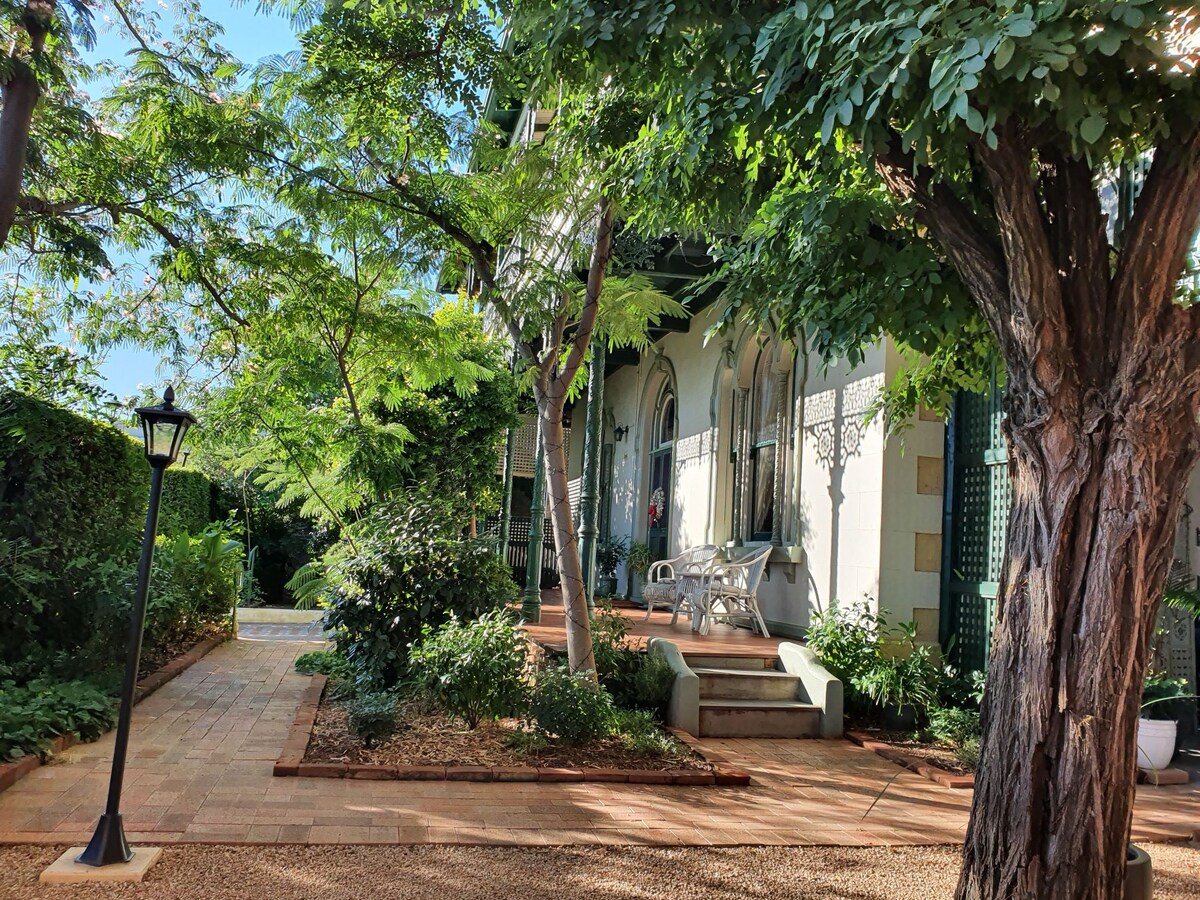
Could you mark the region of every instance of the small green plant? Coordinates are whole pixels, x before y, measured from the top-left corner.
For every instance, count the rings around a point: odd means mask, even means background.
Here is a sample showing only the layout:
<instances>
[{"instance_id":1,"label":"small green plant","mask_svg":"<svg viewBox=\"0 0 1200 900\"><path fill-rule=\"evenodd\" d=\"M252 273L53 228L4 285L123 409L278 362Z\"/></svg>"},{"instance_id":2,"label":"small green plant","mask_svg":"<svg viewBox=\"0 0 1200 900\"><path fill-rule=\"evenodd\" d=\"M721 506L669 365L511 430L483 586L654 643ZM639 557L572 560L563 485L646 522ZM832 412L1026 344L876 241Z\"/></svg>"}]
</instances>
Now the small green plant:
<instances>
[{"instance_id":1,"label":"small green plant","mask_svg":"<svg viewBox=\"0 0 1200 900\"><path fill-rule=\"evenodd\" d=\"M89 682L79 681L56 682L45 679L37 679L19 687L11 680L0 683L0 761L16 759L28 753L45 753L52 737L74 732L84 741L95 740L115 723L116 705L113 697Z\"/></svg>"},{"instance_id":2,"label":"small green plant","mask_svg":"<svg viewBox=\"0 0 1200 900\"><path fill-rule=\"evenodd\" d=\"M419 687L447 712L463 718L471 729L476 728L481 720L519 714L525 698L525 687L522 675L527 651L525 635L506 610L495 610L467 623L453 616L437 631L426 625L421 643L409 649L410 674Z\"/></svg>"},{"instance_id":3,"label":"small green plant","mask_svg":"<svg viewBox=\"0 0 1200 900\"><path fill-rule=\"evenodd\" d=\"M955 755L961 763L973 769L977 768L980 760L981 748L981 739L978 737L973 737L960 744L955 750Z\"/></svg>"},{"instance_id":4,"label":"small green plant","mask_svg":"<svg viewBox=\"0 0 1200 900\"><path fill-rule=\"evenodd\" d=\"M396 725L396 699L393 694L386 692L363 693L347 703L347 726L350 734L362 741L364 747L371 748L394 733Z\"/></svg>"},{"instance_id":5,"label":"small green plant","mask_svg":"<svg viewBox=\"0 0 1200 900\"><path fill-rule=\"evenodd\" d=\"M640 542L632 542L629 547L626 561L631 572L641 578L645 578L653 561L652 551L648 544Z\"/></svg>"},{"instance_id":6,"label":"small green plant","mask_svg":"<svg viewBox=\"0 0 1200 900\"><path fill-rule=\"evenodd\" d=\"M614 732L626 747L636 753L657 758L672 758L680 755L679 745L667 734L652 713L647 710L617 710L615 714Z\"/></svg>"},{"instance_id":7,"label":"small green plant","mask_svg":"<svg viewBox=\"0 0 1200 900\"><path fill-rule=\"evenodd\" d=\"M613 701L619 708L648 710L662 718L665 714L675 680L675 673L664 657L630 647L627 640L628 620L613 609L610 602L602 601L598 603L592 624L593 647L598 677L601 684L613 697Z\"/></svg>"},{"instance_id":8,"label":"small green plant","mask_svg":"<svg viewBox=\"0 0 1200 900\"><path fill-rule=\"evenodd\" d=\"M535 754L547 747L548 743L546 736L538 732L522 729L518 729L506 733L504 740L506 745L521 755L528 755Z\"/></svg>"},{"instance_id":9,"label":"small green plant","mask_svg":"<svg viewBox=\"0 0 1200 900\"><path fill-rule=\"evenodd\" d=\"M555 737L567 744L581 744L604 737L612 732L615 712L611 696L586 674L572 674L564 664L543 669L536 677L531 694L530 711L538 731L546 737Z\"/></svg>"},{"instance_id":10,"label":"small green plant","mask_svg":"<svg viewBox=\"0 0 1200 900\"><path fill-rule=\"evenodd\" d=\"M354 678L354 672L353 667L347 658L334 649L328 649L304 653L295 660L294 667L298 673L307 675L322 674L332 679L350 680Z\"/></svg>"},{"instance_id":11,"label":"small green plant","mask_svg":"<svg viewBox=\"0 0 1200 900\"><path fill-rule=\"evenodd\" d=\"M1141 707L1141 717L1149 719L1173 720L1178 718L1178 707L1181 702L1196 698L1188 692L1186 679L1169 677L1165 672L1147 672L1143 688Z\"/></svg>"},{"instance_id":12,"label":"small green plant","mask_svg":"<svg viewBox=\"0 0 1200 900\"><path fill-rule=\"evenodd\" d=\"M603 577L614 578L619 565L627 556L629 552L628 539L624 536L614 538L608 538L599 542L596 560L598 570Z\"/></svg>"},{"instance_id":13,"label":"small green plant","mask_svg":"<svg viewBox=\"0 0 1200 900\"><path fill-rule=\"evenodd\" d=\"M981 733L980 713L971 709L934 707L929 712L927 729L931 737L936 741L960 747L973 740L977 741Z\"/></svg>"}]
</instances>

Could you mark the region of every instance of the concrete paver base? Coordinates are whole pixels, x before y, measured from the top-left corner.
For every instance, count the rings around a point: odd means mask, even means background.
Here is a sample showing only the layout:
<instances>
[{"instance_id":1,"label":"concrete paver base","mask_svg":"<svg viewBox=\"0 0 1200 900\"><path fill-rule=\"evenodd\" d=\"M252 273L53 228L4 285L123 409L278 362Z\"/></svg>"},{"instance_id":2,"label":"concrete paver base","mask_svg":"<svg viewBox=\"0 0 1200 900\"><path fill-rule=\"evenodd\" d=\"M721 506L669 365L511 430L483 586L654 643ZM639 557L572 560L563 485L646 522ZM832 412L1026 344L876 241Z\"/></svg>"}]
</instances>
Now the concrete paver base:
<instances>
[{"instance_id":1,"label":"concrete paver base","mask_svg":"<svg viewBox=\"0 0 1200 900\"><path fill-rule=\"evenodd\" d=\"M133 847L133 857L129 862L97 867L80 864L75 860L86 849L81 846L70 848L40 874L39 881L48 884L68 884L92 882L141 882L149 869L157 862L162 853L162 847Z\"/></svg>"},{"instance_id":2,"label":"concrete paver base","mask_svg":"<svg viewBox=\"0 0 1200 900\"><path fill-rule=\"evenodd\" d=\"M400 782L272 777L273 769L309 679L293 672L294 657L313 649L312 643L241 640L224 644L135 708L122 811L129 841L156 845L180 842L289 844L715 845L816 845L845 846L958 843L962 840L972 792L946 789L842 740L706 739L702 742L750 773L754 782L747 788L590 784ZM0 843L85 843L103 806L113 744L110 734L96 743L76 746L0 794ZM1200 822L1200 784L1138 788L1134 840L1188 840Z\"/></svg>"}]
</instances>

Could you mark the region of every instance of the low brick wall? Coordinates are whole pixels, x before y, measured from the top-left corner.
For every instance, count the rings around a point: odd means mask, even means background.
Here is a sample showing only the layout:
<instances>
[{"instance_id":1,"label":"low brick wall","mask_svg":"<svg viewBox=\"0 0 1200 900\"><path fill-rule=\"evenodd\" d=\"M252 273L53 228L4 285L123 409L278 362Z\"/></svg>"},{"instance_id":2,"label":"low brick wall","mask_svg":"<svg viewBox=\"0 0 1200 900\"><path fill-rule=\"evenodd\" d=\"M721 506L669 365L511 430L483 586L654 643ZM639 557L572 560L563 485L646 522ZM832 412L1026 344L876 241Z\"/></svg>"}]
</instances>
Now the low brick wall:
<instances>
[{"instance_id":1,"label":"low brick wall","mask_svg":"<svg viewBox=\"0 0 1200 900\"><path fill-rule=\"evenodd\" d=\"M201 659L227 638L215 638L199 642L183 654L170 661L138 682L135 692L135 703L140 702ZM0 765L0 792L6 789L43 764L39 754L27 754L18 760ZM57 754L78 743L78 737L74 734L56 736L51 743L51 755Z\"/></svg>"}]
</instances>

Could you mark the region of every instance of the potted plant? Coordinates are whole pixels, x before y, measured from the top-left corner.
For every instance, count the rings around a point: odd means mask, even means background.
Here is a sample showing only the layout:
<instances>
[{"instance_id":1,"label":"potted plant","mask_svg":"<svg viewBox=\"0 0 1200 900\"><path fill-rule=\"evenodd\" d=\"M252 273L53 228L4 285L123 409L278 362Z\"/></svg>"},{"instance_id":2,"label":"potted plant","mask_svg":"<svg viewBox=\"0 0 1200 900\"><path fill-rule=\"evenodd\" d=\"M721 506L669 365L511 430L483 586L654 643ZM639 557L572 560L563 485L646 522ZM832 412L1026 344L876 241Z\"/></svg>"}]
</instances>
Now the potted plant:
<instances>
[{"instance_id":1,"label":"potted plant","mask_svg":"<svg viewBox=\"0 0 1200 900\"><path fill-rule=\"evenodd\" d=\"M629 551L627 538L622 536L617 538L608 538L601 541L598 546L596 559L598 574L596 592L598 596L611 597L616 593L617 586L616 569L627 556Z\"/></svg>"},{"instance_id":2,"label":"potted plant","mask_svg":"<svg viewBox=\"0 0 1200 900\"><path fill-rule=\"evenodd\" d=\"M640 597L640 587L636 583L635 578L644 580L653 561L651 549L648 544L634 541L630 544L626 559L629 576L627 588L627 597L632 598L636 595Z\"/></svg>"},{"instance_id":3,"label":"potted plant","mask_svg":"<svg viewBox=\"0 0 1200 900\"><path fill-rule=\"evenodd\" d=\"M1175 703L1193 698L1187 692L1185 679L1171 679L1163 672L1150 671L1144 682L1141 708L1142 714L1139 719L1137 736L1138 766L1147 769L1160 770L1168 767L1175 753L1177 732L1176 710Z\"/></svg>"}]
</instances>

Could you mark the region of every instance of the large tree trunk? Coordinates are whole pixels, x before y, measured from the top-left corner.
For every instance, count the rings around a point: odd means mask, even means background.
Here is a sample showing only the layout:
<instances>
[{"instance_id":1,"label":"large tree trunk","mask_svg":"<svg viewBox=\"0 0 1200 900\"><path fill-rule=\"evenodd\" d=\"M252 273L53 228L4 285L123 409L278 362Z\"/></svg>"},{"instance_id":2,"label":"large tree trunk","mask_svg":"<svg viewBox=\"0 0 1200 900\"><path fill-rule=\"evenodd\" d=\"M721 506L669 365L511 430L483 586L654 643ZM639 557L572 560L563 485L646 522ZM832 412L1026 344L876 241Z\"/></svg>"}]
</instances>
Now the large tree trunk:
<instances>
[{"instance_id":1,"label":"large tree trunk","mask_svg":"<svg viewBox=\"0 0 1200 900\"><path fill-rule=\"evenodd\" d=\"M1136 379L1113 385L1114 404L1072 411L1064 398L1049 397L1049 409L1036 409L1024 399L1036 396L1027 373L1011 371L1008 400L1013 499L1009 530L1009 563L1003 579L985 700L983 749L958 896L975 900L1073 900L1123 897L1125 850L1131 821L1141 685L1183 495L1196 455L1195 399L1180 379L1142 370Z\"/></svg>"},{"instance_id":2,"label":"large tree trunk","mask_svg":"<svg viewBox=\"0 0 1200 900\"><path fill-rule=\"evenodd\" d=\"M557 557L565 619L568 656L571 672L592 672L594 677L595 664L590 629L590 619L577 538L570 504L567 471L567 456L562 419L566 393L553 383L548 390L539 385L535 390L539 414L538 423L544 446L544 469Z\"/></svg>"},{"instance_id":3,"label":"large tree trunk","mask_svg":"<svg viewBox=\"0 0 1200 900\"><path fill-rule=\"evenodd\" d=\"M40 88L29 60L20 58L15 49L8 60L9 78L0 85L3 106L0 110L0 249L5 246L14 221L21 193L33 112L40 97ZM30 58L42 53L55 6L54 0L29 0L23 21L29 41ZM19 42L14 42L14 47L19 47Z\"/></svg>"}]
</instances>

